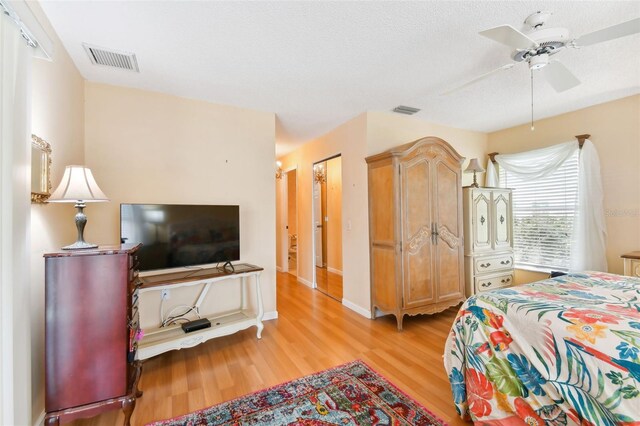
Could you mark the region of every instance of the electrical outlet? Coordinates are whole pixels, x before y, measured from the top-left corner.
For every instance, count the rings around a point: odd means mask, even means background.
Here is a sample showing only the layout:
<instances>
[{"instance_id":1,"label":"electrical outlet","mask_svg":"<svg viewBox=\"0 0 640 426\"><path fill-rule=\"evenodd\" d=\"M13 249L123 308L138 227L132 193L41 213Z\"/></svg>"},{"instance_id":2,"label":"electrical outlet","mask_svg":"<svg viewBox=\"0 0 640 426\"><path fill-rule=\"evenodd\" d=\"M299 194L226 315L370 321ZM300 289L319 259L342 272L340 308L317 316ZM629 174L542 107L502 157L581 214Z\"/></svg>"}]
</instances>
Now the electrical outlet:
<instances>
[{"instance_id":1,"label":"electrical outlet","mask_svg":"<svg viewBox=\"0 0 640 426\"><path fill-rule=\"evenodd\" d=\"M165 289L161 290L161 299L164 300L168 300L170 298L170 294L168 289Z\"/></svg>"}]
</instances>

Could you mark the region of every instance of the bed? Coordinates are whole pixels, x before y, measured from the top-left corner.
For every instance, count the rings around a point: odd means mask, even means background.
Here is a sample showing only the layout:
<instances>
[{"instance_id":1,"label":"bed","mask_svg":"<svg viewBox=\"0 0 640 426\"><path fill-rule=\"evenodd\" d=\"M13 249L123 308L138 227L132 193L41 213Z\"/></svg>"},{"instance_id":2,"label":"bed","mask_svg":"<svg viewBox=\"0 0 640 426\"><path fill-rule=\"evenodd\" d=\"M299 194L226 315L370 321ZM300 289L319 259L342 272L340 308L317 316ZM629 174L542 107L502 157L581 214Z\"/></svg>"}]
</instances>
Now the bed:
<instances>
[{"instance_id":1,"label":"bed","mask_svg":"<svg viewBox=\"0 0 640 426\"><path fill-rule=\"evenodd\" d=\"M461 307L447 340L444 357L445 366L451 385L455 405L460 416L479 425L542 425L640 425L640 279L605 273L588 272L566 275L521 286L491 291L471 297Z\"/></svg>"}]
</instances>

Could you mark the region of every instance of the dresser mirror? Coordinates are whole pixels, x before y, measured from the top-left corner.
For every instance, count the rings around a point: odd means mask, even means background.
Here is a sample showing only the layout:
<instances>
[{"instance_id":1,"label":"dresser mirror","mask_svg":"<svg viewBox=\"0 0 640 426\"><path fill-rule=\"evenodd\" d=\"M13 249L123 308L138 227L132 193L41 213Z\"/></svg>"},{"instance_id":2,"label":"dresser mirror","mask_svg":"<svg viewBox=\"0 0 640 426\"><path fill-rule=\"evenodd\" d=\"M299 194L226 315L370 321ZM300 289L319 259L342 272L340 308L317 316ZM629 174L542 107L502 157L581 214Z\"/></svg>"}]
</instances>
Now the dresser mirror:
<instances>
[{"instance_id":1,"label":"dresser mirror","mask_svg":"<svg viewBox=\"0 0 640 426\"><path fill-rule=\"evenodd\" d=\"M50 173L51 167L51 147L49 143L35 135L32 135L31 156L31 203L45 203L49 197L51 192L51 177Z\"/></svg>"}]
</instances>

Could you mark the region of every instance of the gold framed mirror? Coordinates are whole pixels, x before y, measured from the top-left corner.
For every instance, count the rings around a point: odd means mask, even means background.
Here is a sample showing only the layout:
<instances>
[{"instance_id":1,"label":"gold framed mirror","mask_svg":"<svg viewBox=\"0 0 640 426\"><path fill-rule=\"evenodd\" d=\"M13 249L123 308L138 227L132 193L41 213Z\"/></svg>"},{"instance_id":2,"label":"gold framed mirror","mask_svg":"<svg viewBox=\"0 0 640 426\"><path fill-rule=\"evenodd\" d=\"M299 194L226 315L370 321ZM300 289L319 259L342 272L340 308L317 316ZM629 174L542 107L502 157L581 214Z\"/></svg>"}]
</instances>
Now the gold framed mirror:
<instances>
[{"instance_id":1,"label":"gold framed mirror","mask_svg":"<svg viewBox=\"0 0 640 426\"><path fill-rule=\"evenodd\" d=\"M50 144L36 135L32 135L31 158L31 203L45 203L50 196L52 187L51 182L51 148Z\"/></svg>"}]
</instances>

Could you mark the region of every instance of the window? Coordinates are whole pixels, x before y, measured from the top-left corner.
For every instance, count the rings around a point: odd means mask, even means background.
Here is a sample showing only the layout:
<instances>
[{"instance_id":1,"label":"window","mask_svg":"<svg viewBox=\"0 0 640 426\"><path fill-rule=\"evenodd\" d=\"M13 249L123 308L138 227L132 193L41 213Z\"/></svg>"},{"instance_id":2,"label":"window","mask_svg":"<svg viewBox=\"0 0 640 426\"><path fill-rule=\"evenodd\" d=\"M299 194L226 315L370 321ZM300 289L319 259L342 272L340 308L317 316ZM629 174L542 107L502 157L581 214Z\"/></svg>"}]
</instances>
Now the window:
<instances>
[{"instance_id":1,"label":"window","mask_svg":"<svg viewBox=\"0 0 640 426\"><path fill-rule=\"evenodd\" d=\"M578 193L578 167L579 155L577 150L559 169L544 178L535 180L524 180L500 168L500 182L502 187L513 188L513 218L515 266L522 269L568 270L570 266L570 254L572 232Z\"/></svg>"}]
</instances>

